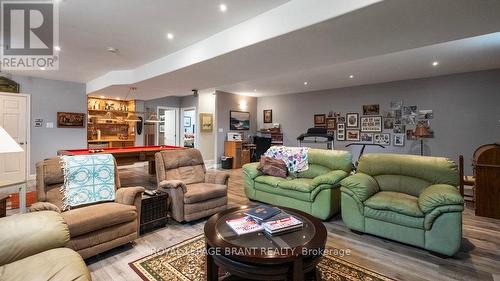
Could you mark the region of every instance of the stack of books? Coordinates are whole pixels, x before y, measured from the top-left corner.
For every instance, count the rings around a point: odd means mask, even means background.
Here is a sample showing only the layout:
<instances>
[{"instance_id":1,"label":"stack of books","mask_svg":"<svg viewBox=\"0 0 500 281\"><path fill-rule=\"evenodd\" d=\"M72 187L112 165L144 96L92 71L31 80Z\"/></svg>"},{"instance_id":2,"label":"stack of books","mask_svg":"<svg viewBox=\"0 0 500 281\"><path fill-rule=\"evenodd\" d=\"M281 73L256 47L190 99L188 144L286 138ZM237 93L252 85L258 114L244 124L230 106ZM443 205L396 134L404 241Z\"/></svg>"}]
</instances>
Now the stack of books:
<instances>
[{"instance_id":1,"label":"stack of books","mask_svg":"<svg viewBox=\"0 0 500 281\"><path fill-rule=\"evenodd\" d=\"M250 209L245 213L245 217L225 221L238 235L263 231L268 234L273 235L277 235L291 232L296 230L302 228L303 224L300 220L282 211L278 208L264 205L260 205L260 206Z\"/></svg>"}]
</instances>

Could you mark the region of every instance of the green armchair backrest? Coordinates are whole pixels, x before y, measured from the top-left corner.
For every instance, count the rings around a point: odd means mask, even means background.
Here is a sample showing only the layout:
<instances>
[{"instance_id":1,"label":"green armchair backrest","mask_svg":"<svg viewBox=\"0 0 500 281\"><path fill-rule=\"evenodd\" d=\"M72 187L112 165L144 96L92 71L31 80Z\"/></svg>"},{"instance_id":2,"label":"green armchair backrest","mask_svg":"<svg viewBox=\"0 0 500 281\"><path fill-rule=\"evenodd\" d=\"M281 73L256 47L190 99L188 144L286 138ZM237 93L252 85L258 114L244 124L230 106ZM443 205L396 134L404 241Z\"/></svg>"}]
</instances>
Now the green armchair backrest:
<instances>
[{"instance_id":1,"label":"green armchair backrest","mask_svg":"<svg viewBox=\"0 0 500 281\"><path fill-rule=\"evenodd\" d=\"M431 157L411 155L391 154L383 154L374 153L363 155L359 161L357 172L363 173L374 177L377 181L381 191L393 191L406 193L415 196L419 196L422 191L429 186L435 184L446 184L454 186L458 186L459 182L459 175L457 165L449 159L441 157Z\"/></svg>"},{"instance_id":2,"label":"green armchair backrest","mask_svg":"<svg viewBox=\"0 0 500 281\"><path fill-rule=\"evenodd\" d=\"M305 178L309 178L311 179L316 177L327 173L334 170L342 170L348 173L352 170L352 156L350 152L346 151L336 150L332 150L316 149L310 148L308 151L308 155L309 169L303 172L298 173L296 177Z\"/></svg>"}]
</instances>

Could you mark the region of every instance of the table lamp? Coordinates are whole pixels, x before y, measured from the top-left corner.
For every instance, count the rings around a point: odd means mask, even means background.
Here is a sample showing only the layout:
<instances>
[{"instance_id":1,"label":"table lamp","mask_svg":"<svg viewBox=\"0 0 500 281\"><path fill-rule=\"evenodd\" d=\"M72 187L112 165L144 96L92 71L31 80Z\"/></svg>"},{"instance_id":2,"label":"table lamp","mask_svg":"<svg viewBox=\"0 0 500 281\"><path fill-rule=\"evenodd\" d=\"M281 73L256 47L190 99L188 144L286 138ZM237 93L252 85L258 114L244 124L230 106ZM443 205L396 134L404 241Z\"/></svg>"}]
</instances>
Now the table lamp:
<instances>
[{"instance_id":1,"label":"table lamp","mask_svg":"<svg viewBox=\"0 0 500 281\"><path fill-rule=\"evenodd\" d=\"M0 126L0 154L7 153L21 152L24 151L22 147Z\"/></svg>"},{"instance_id":2,"label":"table lamp","mask_svg":"<svg viewBox=\"0 0 500 281\"><path fill-rule=\"evenodd\" d=\"M423 139L429 137L430 135L429 128L426 126L422 124L418 124L415 129L414 134L416 137L420 139L420 155L422 156L424 155L423 150Z\"/></svg>"}]
</instances>

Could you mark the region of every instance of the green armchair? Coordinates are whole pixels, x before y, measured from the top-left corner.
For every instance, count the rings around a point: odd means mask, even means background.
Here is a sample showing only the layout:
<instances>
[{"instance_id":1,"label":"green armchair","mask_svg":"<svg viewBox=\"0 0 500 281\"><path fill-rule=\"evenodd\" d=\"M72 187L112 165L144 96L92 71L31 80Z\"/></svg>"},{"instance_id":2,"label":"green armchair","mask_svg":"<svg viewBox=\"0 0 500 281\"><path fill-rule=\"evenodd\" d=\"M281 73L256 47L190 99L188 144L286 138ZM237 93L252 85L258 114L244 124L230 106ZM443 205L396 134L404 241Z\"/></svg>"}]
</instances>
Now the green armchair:
<instances>
[{"instance_id":1,"label":"green armchair","mask_svg":"<svg viewBox=\"0 0 500 281\"><path fill-rule=\"evenodd\" d=\"M308 155L309 165L309 169L303 172L297 173L296 177L282 178L265 175L257 169L260 163L251 163L243 166L244 180L244 186L246 195L249 199L264 202L270 204L298 209L310 214L318 218L325 220L339 212L340 208L340 181L349 175L352 165L352 158L350 152L318 149L309 149Z\"/></svg>"},{"instance_id":2,"label":"green armchair","mask_svg":"<svg viewBox=\"0 0 500 281\"><path fill-rule=\"evenodd\" d=\"M463 199L457 188L459 179L458 170L455 163L445 158L390 154L365 154L359 161L357 173L341 181L341 207L343 222L352 230L368 233L424 248L430 251L449 256L454 255L460 248L462 236L462 221Z\"/></svg>"},{"instance_id":3,"label":"green armchair","mask_svg":"<svg viewBox=\"0 0 500 281\"><path fill-rule=\"evenodd\" d=\"M84 281L91 280L90 274L82 258L78 253L71 249L66 247L70 239L70 235L68 227L63 218L58 212L52 211L42 211L38 212L11 216L0 219L0 279L5 281L14 280L18 281L27 280L46 280L61 281L65 280Z\"/></svg>"}]
</instances>

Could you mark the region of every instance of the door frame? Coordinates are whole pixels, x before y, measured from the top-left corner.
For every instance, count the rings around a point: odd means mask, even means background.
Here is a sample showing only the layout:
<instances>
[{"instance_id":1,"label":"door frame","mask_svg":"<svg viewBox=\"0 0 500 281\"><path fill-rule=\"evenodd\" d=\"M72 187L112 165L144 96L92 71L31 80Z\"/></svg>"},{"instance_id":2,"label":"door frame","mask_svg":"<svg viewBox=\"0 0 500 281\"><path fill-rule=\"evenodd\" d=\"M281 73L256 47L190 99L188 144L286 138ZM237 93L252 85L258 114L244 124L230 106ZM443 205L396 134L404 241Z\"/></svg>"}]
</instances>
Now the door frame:
<instances>
[{"instance_id":1,"label":"door frame","mask_svg":"<svg viewBox=\"0 0 500 281\"><path fill-rule=\"evenodd\" d=\"M176 133L175 140L175 145L178 146L180 142L179 133L179 124L178 120L180 119L179 116L179 108L175 107L162 106L158 106L156 112L157 110L157 115L160 120L160 110L173 110L175 111L175 115L177 120L174 122L175 126L175 135ZM156 126L156 143L159 144L159 135L160 137L159 130L159 126L160 125ZM161 124L161 121L160 123L157 124Z\"/></svg>"},{"instance_id":2,"label":"door frame","mask_svg":"<svg viewBox=\"0 0 500 281\"><path fill-rule=\"evenodd\" d=\"M19 97L21 96L26 98L26 114L25 118L26 134L26 142L25 159L26 163L25 176L26 181L30 179L31 171L31 159L30 155L31 153L31 94L17 93L0 92L0 96Z\"/></svg>"},{"instance_id":3,"label":"door frame","mask_svg":"<svg viewBox=\"0 0 500 281\"><path fill-rule=\"evenodd\" d=\"M195 137L194 144L194 148L198 149L198 127L196 117L197 119L197 109L194 105L189 107L184 107L180 109L180 111L179 126L183 129L181 130L180 131L180 139L179 146L183 146L184 145L183 140L184 142L184 125L183 127L184 121L184 112L194 110L195 122L196 122L195 127L194 133Z\"/></svg>"}]
</instances>

